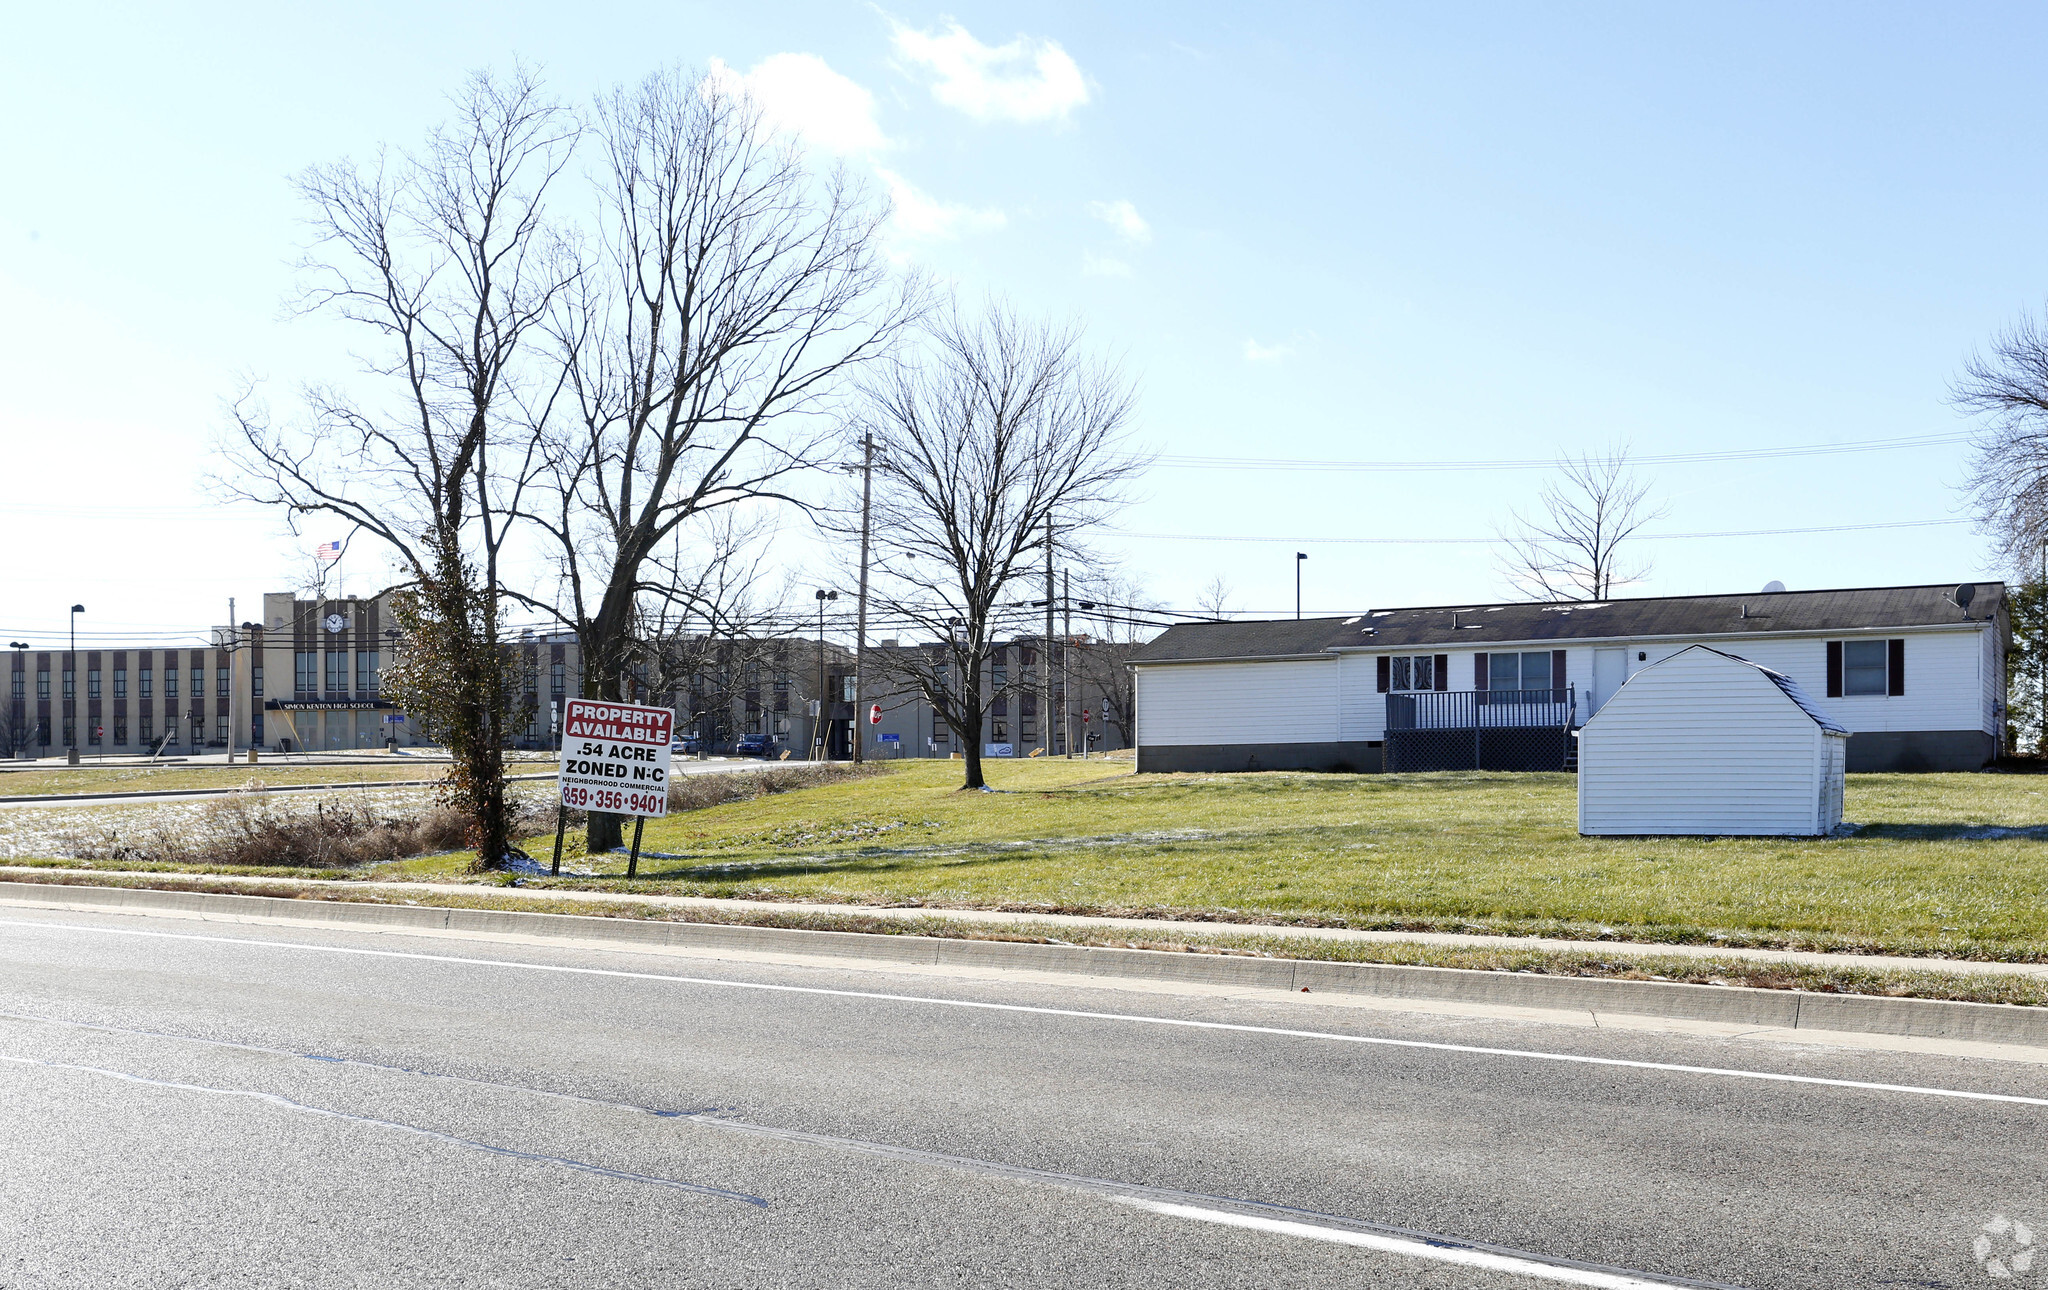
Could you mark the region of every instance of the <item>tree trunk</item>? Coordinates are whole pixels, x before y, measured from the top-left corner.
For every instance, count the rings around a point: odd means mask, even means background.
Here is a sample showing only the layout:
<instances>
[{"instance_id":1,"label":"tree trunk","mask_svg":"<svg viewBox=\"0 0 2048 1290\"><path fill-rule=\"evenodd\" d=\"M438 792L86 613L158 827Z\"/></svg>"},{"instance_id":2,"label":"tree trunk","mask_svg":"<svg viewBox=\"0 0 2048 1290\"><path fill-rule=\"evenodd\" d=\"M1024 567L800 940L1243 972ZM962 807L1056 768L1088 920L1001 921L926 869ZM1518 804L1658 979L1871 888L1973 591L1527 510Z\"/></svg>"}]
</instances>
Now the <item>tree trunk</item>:
<instances>
[{"instance_id":1,"label":"tree trunk","mask_svg":"<svg viewBox=\"0 0 2048 1290\"><path fill-rule=\"evenodd\" d=\"M620 676L624 632L616 624L608 605L579 637L583 645L583 686L585 697L601 701L621 701ZM624 846L623 817L612 813L591 811L587 814L586 853L594 858Z\"/></svg>"}]
</instances>

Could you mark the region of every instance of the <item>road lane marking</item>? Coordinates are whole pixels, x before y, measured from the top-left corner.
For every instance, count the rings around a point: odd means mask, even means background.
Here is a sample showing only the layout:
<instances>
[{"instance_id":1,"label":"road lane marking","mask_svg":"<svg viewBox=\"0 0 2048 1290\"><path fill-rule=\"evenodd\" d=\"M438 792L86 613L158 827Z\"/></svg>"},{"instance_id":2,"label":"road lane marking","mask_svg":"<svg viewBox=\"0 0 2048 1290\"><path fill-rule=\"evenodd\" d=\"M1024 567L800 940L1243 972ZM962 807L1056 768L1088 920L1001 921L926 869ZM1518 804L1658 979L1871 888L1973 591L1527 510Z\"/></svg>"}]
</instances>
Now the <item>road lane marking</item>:
<instances>
[{"instance_id":1,"label":"road lane marking","mask_svg":"<svg viewBox=\"0 0 2048 1290\"><path fill-rule=\"evenodd\" d=\"M1741 1290L1733 1286L1557 1258L1528 1251L1334 1215L1274 1203L1145 1186L868 1140L787 1128L728 1118L715 1108L691 1111L666 1110L536 1087L234 1041L0 1011L0 1018L124 1036L158 1039L436 1080L597 1108L682 1121L725 1132L1004 1179L1086 1192L1152 1212L1352 1245L1390 1253L1609 1290L1642 1290L1677 1287L1686 1290Z\"/></svg>"},{"instance_id":2,"label":"road lane marking","mask_svg":"<svg viewBox=\"0 0 2048 1290\"><path fill-rule=\"evenodd\" d=\"M402 1132L503 1157L557 1165L571 1170L617 1180L674 1189L769 1208L769 1201L747 1194L679 1180L624 1171L566 1157L530 1152L469 1139L432 1129L314 1106L272 1093L162 1080L106 1068L0 1054L0 1063L85 1074L164 1089L250 1099L293 1112Z\"/></svg>"},{"instance_id":3,"label":"road lane marking","mask_svg":"<svg viewBox=\"0 0 2048 1290\"><path fill-rule=\"evenodd\" d=\"M1604 1290L1654 1290L1675 1285L1700 1285L1705 1283L1676 1281L1590 1267L1575 1266L1431 1240L1386 1235L1134 1197L1118 1197L1118 1202L1163 1215L1278 1234L1345 1244L1385 1253Z\"/></svg>"},{"instance_id":4,"label":"road lane marking","mask_svg":"<svg viewBox=\"0 0 2048 1290\"><path fill-rule=\"evenodd\" d=\"M366 948L5 919L0 919L0 926L8 926L402 960L816 996L1270 1036L1359 1045L1672 1073L2048 1108L2048 1098L1750 1070L1386 1037L1202 1020L807 986Z\"/></svg>"}]
</instances>

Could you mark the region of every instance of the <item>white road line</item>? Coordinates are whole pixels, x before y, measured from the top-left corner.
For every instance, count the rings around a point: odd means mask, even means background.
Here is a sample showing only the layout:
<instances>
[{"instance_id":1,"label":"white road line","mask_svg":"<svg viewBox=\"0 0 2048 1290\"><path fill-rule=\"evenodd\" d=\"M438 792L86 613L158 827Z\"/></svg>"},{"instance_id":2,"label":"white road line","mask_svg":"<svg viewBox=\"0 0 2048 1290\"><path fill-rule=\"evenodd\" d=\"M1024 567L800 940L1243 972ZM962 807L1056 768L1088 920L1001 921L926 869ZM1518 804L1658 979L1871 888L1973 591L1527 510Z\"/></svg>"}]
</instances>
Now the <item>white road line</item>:
<instances>
[{"instance_id":1,"label":"white road line","mask_svg":"<svg viewBox=\"0 0 2048 1290\"><path fill-rule=\"evenodd\" d=\"M1117 1202L1167 1216L1349 1245L1386 1253L1605 1290L1667 1290L1673 1282L1585 1268L1579 1268L1456 1246L1181 1204L1167 1203L1136 1197L1116 1197Z\"/></svg>"},{"instance_id":2,"label":"white road line","mask_svg":"<svg viewBox=\"0 0 2048 1290\"><path fill-rule=\"evenodd\" d=\"M113 1069L0 1054L0 1063L85 1074L164 1089L249 1099L296 1113L393 1130L495 1155L549 1164L612 1179L657 1186L738 1201L766 1209L770 1203L762 1198L711 1186L625 1171L569 1158L504 1147L414 1125L343 1112L302 1103L280 1095L256 1090L225 1088L151 1078Z\"/></svg>"},{"instance_id":3,"label":"white road line","mask_svg":"<svg viewBox=\"0 0 2048 1290\"><path fill-rule=\"evenodd\" d=\"M1340 1043L1751 1080L2040 1107L2048 1107L2048 1098L1605 1057L1200 1020L805 986L364 948L3 919L0 926L69 931L415 961L818 996L1260 1035Z\"/></svg>"}]
</instances>

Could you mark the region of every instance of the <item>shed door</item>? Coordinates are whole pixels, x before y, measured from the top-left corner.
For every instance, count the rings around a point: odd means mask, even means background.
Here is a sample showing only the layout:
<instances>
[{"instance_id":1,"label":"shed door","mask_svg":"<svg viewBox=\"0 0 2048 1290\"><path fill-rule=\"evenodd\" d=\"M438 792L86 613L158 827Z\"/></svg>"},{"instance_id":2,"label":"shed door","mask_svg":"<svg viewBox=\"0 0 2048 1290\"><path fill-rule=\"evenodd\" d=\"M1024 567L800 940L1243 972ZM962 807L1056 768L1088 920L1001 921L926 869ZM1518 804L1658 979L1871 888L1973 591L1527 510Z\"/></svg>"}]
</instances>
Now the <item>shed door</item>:
<instances>
[{"instance_id":1,"label":"shed door","mask_svg":"<svg viewBox=\"0 0 2048 1290\"><path fill-rule=\"evenodd\" d=\"M1593 685L1588 715L1597 711L1627 680L1627 650L1623 648L1599 648L1594 651Z\"/></svg>"}]
</instances>

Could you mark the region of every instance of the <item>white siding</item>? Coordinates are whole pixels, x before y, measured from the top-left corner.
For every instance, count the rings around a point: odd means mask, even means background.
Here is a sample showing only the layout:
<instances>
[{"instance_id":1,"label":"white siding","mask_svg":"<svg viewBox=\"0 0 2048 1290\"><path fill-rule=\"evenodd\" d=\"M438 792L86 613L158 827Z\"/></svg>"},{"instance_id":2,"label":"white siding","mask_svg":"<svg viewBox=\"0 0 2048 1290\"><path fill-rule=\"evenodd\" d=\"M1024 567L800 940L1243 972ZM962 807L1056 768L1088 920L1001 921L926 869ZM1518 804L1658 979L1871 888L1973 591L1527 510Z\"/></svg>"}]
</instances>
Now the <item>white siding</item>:
<instances>
[{"instance_id":1,"label":"white siding","mask_svg":"<svg viewBox=\"0 0 2048 1290\"><path fill-rule=\"evenodd\" d=\"M1384 738L1385 696L1377 691L1377 654L1341 654L1339 664L1339 710L1340 738L1349 741L1378 741Z\"/></svg>"},{"instance_id":2,"label":"white siding","mask_svg":"<svg viewBox=\"0 0 2048 1290\"><path fill-rule=\"evenodd\" d=\"M1985 730L1990 728L1982 678L1982 647L1979 630L1897 633L1905 643L1905 693L1900 696L1828 696L1826 692L1826 640L1883 638L1868 633L1852 636L1743 639L1737 642L1712 642L1714 646L1789 676L1833 718L1852 732L1887 731Z\"/></svg>"},{"instance_id":3,"label":"white siding","mask_svg":"<svg viewBox=\"0 0 2048 1290\"><path fill-rule=\"evenodd\" d=\"M1139 746L1331 742L1338 740L1338 660L1334 655L1326 660L1140 666L1136 671Z\"/></svg>"},{"instance_id":4,"label":"white siding","mask_svg":"<svg viewBox=\"0 0 2048 1290\"><path fill-rule=\"evenodd\" d=\"M1592 834L1811 834L1823 831L1821 805L1830 742L1812 720L1768 678L1731 660L1700 649L1638 672L1581 733L1579 757L1580 832Z\"/></svg>"}]
</instances>

